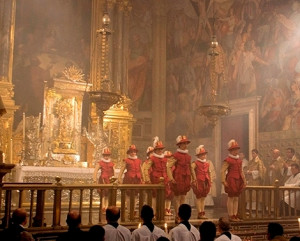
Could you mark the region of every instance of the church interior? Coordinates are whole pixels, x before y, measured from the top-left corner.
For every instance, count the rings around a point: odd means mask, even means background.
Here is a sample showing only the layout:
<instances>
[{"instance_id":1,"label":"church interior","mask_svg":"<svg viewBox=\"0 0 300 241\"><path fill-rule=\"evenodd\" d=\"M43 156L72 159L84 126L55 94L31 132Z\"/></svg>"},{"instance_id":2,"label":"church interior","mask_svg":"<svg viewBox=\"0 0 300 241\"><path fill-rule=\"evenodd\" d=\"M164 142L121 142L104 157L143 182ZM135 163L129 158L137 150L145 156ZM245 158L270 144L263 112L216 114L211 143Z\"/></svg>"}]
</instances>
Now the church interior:
<instances>
[{"instance_id":1,"label":"church interior","mask_svg":"<svg viewBox=\"0 0 300 241\"><path fill-rule=\"evenodd\" d=\"M29 213L28 231L40 235L38 240L51 240L46 234L66 228L65 219L68 210L77 209L82 213L85 227L106 221L102 213L104 192L99 192L99 188L110 192L107 202L121 207L121 222L134 229L140 222L135 216L135 210L141 211L141 205L136 208L135 203L152 203L151 196L153 186L145 184L138 196L131 191L130 206L127 201L128 189L139 190L135 185L121 187L117 177L131 145L136 145L139 160L147 160L148 147L153 145L153 138L157 135L164 145L164 151L175 152L178 147L177 136L186 136L189 141L188 149L193 161L197 158L197 147L203 144L214 169L211 192L206 201L207 217L215 221L222 215L227 215L226 205L227 195L222 184L221 172L223 161L228 154L228 142L233 139L238 142L240 155L245 169L253 158L253 151L257 154L265 167L262 183L249 182L239 200L239 212L244 221L233 224L233 228L245 240L265 240L267 223L274 220L284 226L288 238L300 234L300 186L287 189L283 187L286 180L271 180L270 167L279 155L287 167L290 159L288 152L293 151L293 162L300 164L300 31L297 26L300 21L300 0L52 0L0 0L0 209L1 227L5 228L14 209L24 207ZM96 164L102 157L104 148L109 148L112 161L115 166L115 176L109 185L97 184L93 177ZM164 187L157 183L156 218L161 227L174 226L174 217L164 217ZM294 204L282 214L279 206L287 191ZM196 198L191 188L184 200L196 210L197 205ZM202 222L193 214L193 222L197 227Z\"/></svg>"}]
</instances>

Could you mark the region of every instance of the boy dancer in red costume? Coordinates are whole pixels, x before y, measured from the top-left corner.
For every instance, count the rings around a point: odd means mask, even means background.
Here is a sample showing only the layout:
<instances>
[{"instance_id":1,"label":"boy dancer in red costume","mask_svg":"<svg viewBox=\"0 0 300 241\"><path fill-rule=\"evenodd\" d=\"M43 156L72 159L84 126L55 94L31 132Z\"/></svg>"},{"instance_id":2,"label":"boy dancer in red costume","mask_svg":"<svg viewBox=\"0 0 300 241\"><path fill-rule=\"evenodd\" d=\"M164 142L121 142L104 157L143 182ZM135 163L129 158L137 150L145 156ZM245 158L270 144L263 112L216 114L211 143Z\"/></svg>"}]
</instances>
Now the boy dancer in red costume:
<instances>
[{"instance_id":1,"label":"boy dancer in red costume","mask_svg":"<svg viewBox=\"0 0 300 241\"><path fill-rule=\"evenodd\" d=\"M179 206L185 202L185 198L187 193L190 189L191 185L191 157L188 153L187 147L190 142L186 136L179 135L176 139L176 144L178 147L177 151L173 155L174 159L169 159L167 165L167 173L169 178L171 182L171 188L175 195L174 199L175 201L174 206L175 212L177 215ZM172 170L173 166L176 167Z\"/></svg>"},{"instance_id":2,"label":"boy dancer in red costume","mask_svg":"<svg viewBox=\"0 0 300 241\"><path fill-rule=\"evenodd\" d=\"M96 184L97 180L97 174L100 169L101 173L99 178L98 181L99 184L109 184L110 182L110 178L114 176L114 164L111 160L110 155L111 157L111 152L109 148L105 147L102 152L102 156L101 160L96 163L93 176L93 180ZM103 190L102 207L102 212L105 212L108 206L108 190ZM101 192L101 190L98 191Z\"/></svg>"},{"instance_id":3,"label":"boy dancer in red costume","mask_svg":"<svg viewBox=\"0 0 300 241\"><path fill-rule=\"evenodd\" d=\"M230 221L236 222L241 221L237 216L238 210L238 200L239 196L246 185L246 180L242 168L242 160L239 159L239 151L240 147L236 141L232 139L228 143L228 149L229 153L227 158L224 161L221 170L221 179L224 186L225 191L228 195L227 204L227 208Z\"/></svg>"},{"instance_id":4,"label":"boy dancer in red costume","mask_svg":"<svg viewBox=\"0 0 300 241\"><path fill-rule=\"evenodd\" d=\"M192 169L191 167L192 173L192 180L193 178L192 187L193 191L196 196L197 200L196 205L197 203L198 218L201 219L208 219L205 215L204 206L205 208L205 199L210 190L211 186L210 165L208 161L206 159L207 152L204 147L204 145L201 145L196 148L196 154L197 160L192 163Z\"/></svg>"}]
</instances>

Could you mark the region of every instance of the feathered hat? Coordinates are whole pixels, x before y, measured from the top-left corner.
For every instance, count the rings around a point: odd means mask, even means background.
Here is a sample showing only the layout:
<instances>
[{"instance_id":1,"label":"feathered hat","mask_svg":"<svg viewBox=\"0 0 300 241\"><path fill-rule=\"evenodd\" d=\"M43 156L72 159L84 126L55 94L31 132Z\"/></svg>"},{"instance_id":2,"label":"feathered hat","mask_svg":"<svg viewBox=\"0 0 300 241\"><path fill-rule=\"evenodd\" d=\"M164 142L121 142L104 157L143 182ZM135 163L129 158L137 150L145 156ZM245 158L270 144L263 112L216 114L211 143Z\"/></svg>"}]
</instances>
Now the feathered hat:
<instances>
[{"instance_id":1,"label":"feathered hat","mask_svg":"<svg viewBox=\"0 0 300 241\"><path fill-rule=\"evenodd\" d=\"M108 147L104 147L106 148L103 148L102 153L102 155L111 155L111 152L109 148Z\"/></svg>"},{"instance_id":2,"label":"feathered hat","mask_svg":"<svg viewBox=\"0 0 300 241\"><path fill-rule=\"evenodd\" d=\"M170 151L165 151L164 153L164 157L168 158L172 156L172 152Z\"/></svg>"},{"instance_id":3,"label":"feathered hat","mask_svg":"<svg viewBox=\"0 0 300 241\"><path fill-rule=\"evenodd\" d=\"M200 145L196 148L196 152L195 150L196 153L196 156L208 153L204 147L204 145Z\"/></svg>"},{"instance_id":4,"label":"feathered hat","mask_svg":"<svg viewBox=\"0 0 300 241\"><path fill-rule=\"evenodd\" d=\"M233 139L229 141L228 144L228 149L229 151L235 149L240 149L240 148L236 140Z\"/></svg>"},{"instance_id":5,"label":"feathered hat","mask_svg":"<svg viewBox=\"0 0 300 241\"><path fill-rule=\"evenodd\" d=\"M154 150L155 149L151 146L149 146L146 151L146 154L149 155L149 153L153 152Z\"/></svg>"},{"instance_id":6,"label":"feathered hat","mask_svg":"<svg viewBox=\"0 0 300 241\"><path fill-rule=\"evenodd\" d=\"M133 144L131 145L130 145L127 151L127 155L128 154L132 151L138 152L138 150L134 144Z\"/></svg>"},{"instance_id":7,"label":"feathered hat","mask_svg":"<svg viewBox=\"0 0 300 241\"><path fill-rule=\"evenodd\" d=\"M155 136L153 139L153 144L154 150L160 149L164 149L165 148L162 142L163 141L160 141L158 136Z\"/></svg>"},{"instance_id":8,"label":"feathered hat","mask_svg":"<svg viewBox=\"0 0 300 241\"><path fill-rule=\"evenodd\" d=\"M187 138L187 137L183 135L179 135L176 139L176 145L178 145L182 143L188 143L189 145L190 142Z\"/></svg>"}]
</instances>

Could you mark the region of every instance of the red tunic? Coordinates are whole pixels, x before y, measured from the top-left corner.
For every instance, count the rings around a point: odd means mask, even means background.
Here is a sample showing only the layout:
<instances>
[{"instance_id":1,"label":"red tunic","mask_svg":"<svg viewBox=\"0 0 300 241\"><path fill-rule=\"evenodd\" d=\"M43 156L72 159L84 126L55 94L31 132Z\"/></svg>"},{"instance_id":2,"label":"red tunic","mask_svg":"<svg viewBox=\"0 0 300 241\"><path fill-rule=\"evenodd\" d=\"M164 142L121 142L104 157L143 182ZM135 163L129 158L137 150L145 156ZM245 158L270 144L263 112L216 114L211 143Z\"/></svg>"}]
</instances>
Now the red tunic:
<instances>
[{"instance_id":1,"label":"red tunic","mask_svg":"<svg viewBox=\"0 0 300 241\"><path fill-rule=\"evenodd\" d=\"M229 156L223 161L226 161L229 165L227 171L226 180L229 186L225 187L225 192L229 194L227 195L230 197L238 197L241 193L244 187L244 181L242 177L242 160L238 159L235 159Z\"/></svg>"},{"instance_id":2,"label":"red tunic","mask_svg":"<svg viewBox=\"0 0 300 241\"><path fill-rule=\"evenodd\" d=\"M154 156L153 156L150 158L152 162L152 166L150 175L150 179L152 184L159 184L160 182L160 177L162 177L164 178L165 190L165 198L168 199L172 199L173 195L171 194L173 194L170 187L169 183L169 179L168 179L166 167L167 163L167 158L161 158ZM153 197L156 197L157 193L156 191L153 191Z\"/></svg>"},{"instance_id":3,"label":"red tunic","mask_svg":"<svg viewBox=\"0 0 300 241\"><path fill-rule=\"evenodd\" d=\"M106 162L100 159L99 164L101 172L101 176L100 174L98 182L100 184L108 184L110 183L109 179L114 175L114 171L113 166L114 168L114 163L110 161L111 162ZM108 190L103 190L103 195L106 196L108 195ZM100 193L101 191L99 188L98 192Z\"/></svg>"},{"instance_id":4,"label":"red tunic","mask_svg":"<svg viewBox=\"0 0 300 241\"><path fill-rule=\"evenodd\" d=\"M211 184L211 182L209 174L209 163L207 162L195 161L196 169L195 167L196 181L197 185L192 185L192 188L197 198L206 197L210 190Z\"/></svg>"},{"instance_id":5,"label":"red tunic","mask_svg":"<svg viewBox=\"0 0 300 241\"><path fill-rule=\"evenodd\" d=\"M190 186L191 180L191 174L190 170L191 160L191 156L187 153L175 152L173 156L176 159L175 168L173 172L173 176L176 183L172 185L172 189L174 192L175 196L184 195L188 194L186 193L190 190L191 184Z\"/></svg>"},{"instance_id":6,"label":"red tunic","mask_svg":"<svg viewBox=\"0 0 300 241\"><path fill-rule=\"evenodd\" d=\"M141 184L141 176L142 178L141 171L141 165L142 161L139 159L132 159L128 158L124 160L126 163L126 168L127 172L125 173L123 183L126 184Z\"/></svg>"}]
</instances>

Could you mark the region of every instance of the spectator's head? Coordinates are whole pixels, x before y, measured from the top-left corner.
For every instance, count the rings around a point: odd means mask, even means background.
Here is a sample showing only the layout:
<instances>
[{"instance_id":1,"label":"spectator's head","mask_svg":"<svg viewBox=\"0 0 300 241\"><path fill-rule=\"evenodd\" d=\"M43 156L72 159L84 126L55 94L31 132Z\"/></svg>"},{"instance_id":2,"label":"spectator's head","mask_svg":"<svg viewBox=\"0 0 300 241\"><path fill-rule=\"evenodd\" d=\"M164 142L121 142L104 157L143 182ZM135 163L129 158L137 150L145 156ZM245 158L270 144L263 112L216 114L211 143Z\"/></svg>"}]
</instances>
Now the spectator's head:
<instances>
[{"instance_id":1,"label":"spectator's head","mask_svg":"<svg viewBox=\"0 0 300 241\"><path fill-rule=\"evenodd\" d=\"M79 226L81 223L81 216L78 211L74 210L73 210L69 212L67 216L66 222L70 229L71 228L75 228L79 227Z\"/></svg>"},{"instance_id":2,"label":"spectator's head","mask_svg":"<svg viewBox=\"0 0 300 241\"><path fill-rule=\"evenodd\" d=\"M184 204L180 205L180 206L178 210L178 214L179 218L183 221L188 221L190 219L191 215L191 206L187 204Z\"/></svg>"},{"instance_id":3,"label":"spectator's head","mask_svg":"<svg viewBox=\"0 0 300 241\"><path fill-rule=\"evenodd\" d=\"M252 152L252 157L255 158L257 157L259 152L258 151L257 149L252 149L251 154Z\"/></svg>"},{"instance_id":4,"label":"spectator's head","mask_svg":"<svg viewBox=\"0 0 300 241\"><path fill-rule=\"evenodd\" d=\"M284 232L282 225L281 225L278 223L272 222L268 224L267 234L268 240L270 240L274 238L276 236L282 236Z\"/></svg>"},{"instance_id":5,"label":"spectator's head","mask_svg":"<svg viewBox=\"0 0 300 241\"><path fill-rule=\"evenodd\" d=\"M295 155L295 151L294 148L287 148L286 150L286 154L289 159L290 159Z\"/></svg>"},{"instance_id":6,"label":"spectator's head","mask_svg":"<svg viewBox=\"0 0 300 241\"><path fill-rule=\"evenodd\" d=\"M273 149L273 153L272 151L273 157L274 159L278 158L280 155L280 151L277 149Z\"/></svg>"},{"instance_id":7,"label":"spectator's head","mask_svg":"<svg viewBox=\"0 0 300 241\"><path fill-rule=\"evenodd\" d=\"M199 229L200 235L200 240L207 241L213 241L215 239L216 235L216 227L214 223L210 221L205 221L200 225Z\"/></svg>"},{"instance_id":8,"label":"spectator's head","mask_svg":"<svg viewBox=\"0 0 300 241\"><path fill-rule=\"evenodd\" d=\"M294 236L292 237L291 237L289 241L300 241L300 237Z\"/></svg>"},{"instance_id":9,"label":"spectator's head","mask_svg":"<svg viewBox=\"0 0 300 241\"><path fill-rule=\"evenodd\" d=\"M162 236L158 238L157 241L171 241L166 237Z\"/></svg>"},{"instance_id":10,"label":"spectator's head","mask_svg":"<svg viewBox=\"0 0 300 241\"><path fill-rule=\"evenodd\" d=\"M117 222L120 217L120 209L118 207L114 206L111 206L106 209L106 219L108 223L115 222Z\"/></svg>"},{"instance_id":11,"label":"spectator's head","mask_svg":"<svg viewBox=\"0 0 300 241\"><path fill-rule=\"evenodd\" d=\"M292 175L297 175L295 174L299 173L300 169L299 170L299 165L296 163L292 163L291 166L291 171Z\"/></svg>"},{"instance_id":12,"label":"spectator's head","mask_svg":"<svg viewBox=\"0 0 300 241\"><path fill-rule=\"evenodd\" d=\"M228 232L231 228L231 227L230 223L228 219L224 217L220 217L222 218L219 218L218 223L217 225L220 233L224 232Z\"/></svg>"},{"instance_id":13,"label":"spectator's head","mask_svg":"<svg viewBox=\"0 0 300 241\"><path fill-rule=\"evenodd\" d=\"M19 225L22 224L20 225L25 225L27 222L27 214L26 210L22 208L19 208L15 210L12 215L12 223Z\"/></svg>"},{"instance_id":14,"label":"spectator's head","mask_svg":"<svg viewBox=\"0 0 300 241\"><path fill-rule=\"evenodd\" d=\"M152 222L153 216L154 218L154 213L152 207L151 207L148 205L144 205L141 210L141 215L140 215L142 220L145 222Z\"/></svg>"},{"instance_id":15,"label":"spectator's head","mask_svg":"<svg viewBox=\"0 0 300 241\"><path fill-rule=\"evenodd\" d=\"M95 225L93 226L89 229L88 235L89 237L89 239L87 240L92 241L104 241L105 231L103 227L99 225Z\"/></svg>"}]
</instances>

